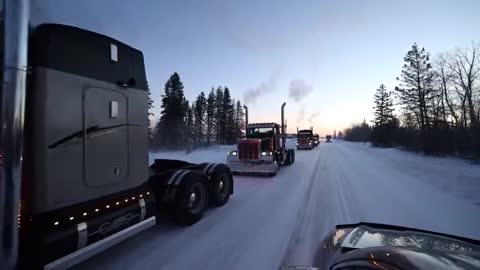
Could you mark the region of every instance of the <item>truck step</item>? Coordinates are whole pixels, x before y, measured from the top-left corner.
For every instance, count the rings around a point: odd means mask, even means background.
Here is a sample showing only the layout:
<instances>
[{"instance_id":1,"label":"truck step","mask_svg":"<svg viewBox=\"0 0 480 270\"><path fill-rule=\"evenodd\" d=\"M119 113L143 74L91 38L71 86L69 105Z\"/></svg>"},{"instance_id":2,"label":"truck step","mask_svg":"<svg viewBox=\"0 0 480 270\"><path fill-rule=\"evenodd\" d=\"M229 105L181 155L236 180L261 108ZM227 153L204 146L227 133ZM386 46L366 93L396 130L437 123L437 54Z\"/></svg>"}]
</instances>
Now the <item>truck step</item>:
<instances>
[{"instance_id":1,"label":"truck step","mask_svg":"<svg viewBox=\"0 0 480 270\"><path fill-rule=\"evenodd\" d=\"M44 270L58 270L67 269L97 254L121 242L134 235L155 225L156 223L156 217L151 217L147 219L110 236L92 244L48 264L44 266Z\"/></svg>"}]
</instances>

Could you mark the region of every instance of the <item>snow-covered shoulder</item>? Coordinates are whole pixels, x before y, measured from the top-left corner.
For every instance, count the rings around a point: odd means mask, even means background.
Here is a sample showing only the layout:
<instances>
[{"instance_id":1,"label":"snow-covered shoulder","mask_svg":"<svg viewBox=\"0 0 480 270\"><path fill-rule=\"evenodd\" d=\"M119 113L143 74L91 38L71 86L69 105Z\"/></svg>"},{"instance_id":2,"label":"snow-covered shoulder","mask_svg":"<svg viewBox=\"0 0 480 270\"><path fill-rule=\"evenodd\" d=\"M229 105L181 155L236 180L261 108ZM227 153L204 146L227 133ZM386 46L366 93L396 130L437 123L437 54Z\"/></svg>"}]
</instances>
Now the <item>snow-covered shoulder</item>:
<instances>
[{"instance_id":1,"label":"snow-covered shoulder","mask_svg":"<svg viewBox=\"0 0 480 270\"><path fill-rule=\"evenodd\" d=\"M394 148L378 148L372 147L368 144L348 142L340 142L351 149L357 149L371 157L377 157L378 162L372 164L377 172L384 170L385 176L389 177L392 168L407 174L413 179L426 183L437 189L450 194L458 198L475 204L480 205L480 199L477 194L480 194L480 165L465 159L454 157L444 157L428 156ZM381 166L383 164L388 166Z\"/></svg>"},{"instance_id":2,"label":"snow-covered shoulder","mask_svg":"<svg viewBox=\"0 0 480 270\"><path fill-rule=\"evenodd\" d=\"M210 162L223 163L226 161L227 153L235 149L236 145L214 145L204 148L199 148L192 151L180 150L171 151L167 150L166 151L150 152L149 155L149 164L153 163L155 159L169 159L184 160L188 162L197 163Z\"/></svg>"}]
</instances>

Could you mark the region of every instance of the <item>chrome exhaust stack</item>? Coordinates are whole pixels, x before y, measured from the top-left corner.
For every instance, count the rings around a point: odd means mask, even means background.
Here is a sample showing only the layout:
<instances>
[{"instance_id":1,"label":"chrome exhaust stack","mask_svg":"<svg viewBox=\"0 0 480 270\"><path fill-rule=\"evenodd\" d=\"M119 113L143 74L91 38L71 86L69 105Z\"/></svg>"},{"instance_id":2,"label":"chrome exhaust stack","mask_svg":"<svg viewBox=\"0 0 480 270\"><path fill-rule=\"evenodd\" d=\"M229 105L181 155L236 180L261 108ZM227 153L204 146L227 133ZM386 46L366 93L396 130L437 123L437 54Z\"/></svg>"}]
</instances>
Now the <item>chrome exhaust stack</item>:
<instances>
[{"instance_id":1,"label":"chrome exhaust stack","mask_svg":"<svg viewBox=\"0 0 480 270\"><path fill-rule=\"evenodd\" d=\"M0 170L0 260L5 270L15 269L17 264L18 252L18 218L20 199L21 182L23 137L27 67L29 19L30 4L28 0L1 0L0 14L4 16L2 28L4 43L2 77L1 87L0 120L2 127L0 141L2 164Z\"/></svg>"},{"instance_id":2,"label":"chrome exhaust stack","mask_svg":"<svg viewBox=\"0 0 480 270\"><path fill-rule=\"evenodd\" d=\"M243 106L245 110L245 129L248 124L248 107L245 105Z\"/></svg>"},{"instance_id":3,"label":"chrome exhaust stack","mask_svg":"<svg viewBox=\"0 0 480 270\"><path fill-rule=\"evenodd\" d=\"M284 102L281 107L281 124L282 142L282 148L285 149L286 139L285 129L284 116L284 107L286 106L286 102Z\"/></svg>"}]
</instances>

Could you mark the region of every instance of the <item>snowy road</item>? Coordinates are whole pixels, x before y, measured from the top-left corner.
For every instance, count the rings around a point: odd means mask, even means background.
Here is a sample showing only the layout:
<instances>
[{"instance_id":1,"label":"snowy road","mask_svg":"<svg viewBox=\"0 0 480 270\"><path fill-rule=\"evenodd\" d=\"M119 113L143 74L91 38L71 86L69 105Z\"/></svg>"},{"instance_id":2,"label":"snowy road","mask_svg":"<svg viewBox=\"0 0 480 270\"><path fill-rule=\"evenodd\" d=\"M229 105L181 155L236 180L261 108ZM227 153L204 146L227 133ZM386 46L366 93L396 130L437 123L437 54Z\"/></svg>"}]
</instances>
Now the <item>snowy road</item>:
<instances>
[{"instance_id":1,"label":"snowy road","mask_svg":"<svg viewBox=\"0 0 480 270\"><path fill-rule=\"evenodd\" d=\"M458 159L425 157L392 149L375 149L362 144L336 142L323 145L312 151L296 151L296 164L282 169L275 178L235 177L235 194L226 206L211 210L203 220L191 227L179 227L164 221L153 228L138 235L79 265L74 269L277 269L281 265L312 265L322 239L337 224L362 222L385 223L418 228L480 239L480 167ZM163 153L160 157L181 158L194 162L224 162L227 148L222 147L212 150L195 152L188 155L181 153Z\"/></svg>"}]
</instances>

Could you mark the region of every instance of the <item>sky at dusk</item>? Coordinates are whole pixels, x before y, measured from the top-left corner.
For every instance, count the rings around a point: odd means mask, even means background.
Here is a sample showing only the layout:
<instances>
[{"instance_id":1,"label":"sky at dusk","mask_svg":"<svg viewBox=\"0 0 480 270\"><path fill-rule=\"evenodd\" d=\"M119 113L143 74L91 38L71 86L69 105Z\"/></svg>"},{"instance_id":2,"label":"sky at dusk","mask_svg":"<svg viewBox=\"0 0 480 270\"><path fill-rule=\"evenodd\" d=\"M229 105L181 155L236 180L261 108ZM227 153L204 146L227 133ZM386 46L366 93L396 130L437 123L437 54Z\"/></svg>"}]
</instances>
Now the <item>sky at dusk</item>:
<instances>
[{"instance_id":1,"label":"sky at dusk","mask_svg":"<svg viewBox=\"0 0 480 270\"><path fill-rule=\"evenodd\" d=\"M159 116L160 98L165 82L173 72L178 72L184 84L186 97L191 101L202 91L208 92L213 87L228 86L233 96L250 106L250 122L280 121L280 105L287 101L286 114L289 132L312 126L322 135L346 128L352 123L372 119L373 93L382 82L391 90L398 84L395 78L400 75L404 55L415 41L434 56L443 51L465 46L472 40L477 41L480 34L480 1L453 1L437 0L425 1L321 0L273 1L247 0L237 1L219 0L159 1L103 0L34 0L32 4L32 23L51 22L73 25L108 35L143 51L147 70L147 76L156 107L155 114Z\"/></svg>"}]
</instances>

